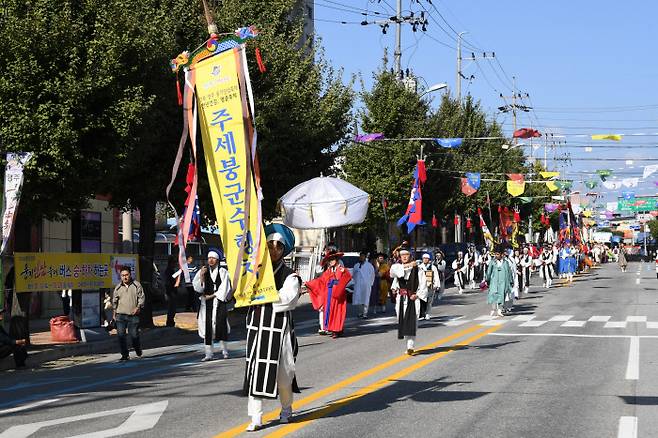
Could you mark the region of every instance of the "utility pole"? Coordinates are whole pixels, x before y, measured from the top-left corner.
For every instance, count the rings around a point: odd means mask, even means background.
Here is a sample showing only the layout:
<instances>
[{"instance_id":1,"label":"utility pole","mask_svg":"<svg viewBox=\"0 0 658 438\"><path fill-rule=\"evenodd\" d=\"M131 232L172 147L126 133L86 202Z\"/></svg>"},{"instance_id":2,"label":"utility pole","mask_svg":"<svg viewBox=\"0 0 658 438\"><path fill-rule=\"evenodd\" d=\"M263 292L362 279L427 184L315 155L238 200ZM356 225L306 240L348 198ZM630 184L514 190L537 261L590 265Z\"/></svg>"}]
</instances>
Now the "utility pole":
<instances>
[{"instance_id":1,"label":"utility pole","mask_svg":"<svg viewBox=\"0 0 658 438\"><path fill-rule=\"evenodd\" d=\"M380 25L383 34L386 34L389 27L392 23L396 25L396 33L394 55L394 73L398 79L402 79L403 74L401 65L402 51L401 41L402 27L403 24L408 24L412 26L412 31L415 32L420 29L421 31L425 32L429 23L424 11L420 12L420 16L415 16L413 12L406 16L402 16L402 0L396 0L396 15L392 16L388 19L382 20L369 21L365 20L360 23L364 26L374 24Z\"/></svg>"},{"instance_id":2,"label":"utility pole","mask_svg":"<svg viewBox=\"0 0 658 438\"><path fill-rule=\"evenodd\" d=\"M529 112L533 108L528 106L524 105L517 104L517 98L529 97L529 93L522 94L517 92L516 81L516 77L512 76L513 84L512 96L504 96L501 92L500 97L503 99L511 99L512 102L510 106L507 104L498 108L499 111L507 113L508 112L512 112L513 120L513 130L516 131L517 129L517 111ZM517 144L517 140L515 137L513 140L515 145Z\"/></svg>"},{"instance_id":3,"label":"utility pole","mask_svg":"<svg viewBox=\"0 0 658 438\"><path fill-rule=\"evenodd\" d=\"M463 35L469 32L459 32L457 40L457 63L456 86L456 97L458 102L462 101L461 100L461 89L462 67L462 60L461 49L462 35Z\"/></svg>"},{"instance_id":4,"label":"utility pole","mask_svg":"<svg viewBox=\"0 0 658 438\"><path fill-rule=\"evenodd\" d=\"M398 79L401 77L401 58L402 54L401 49L401 40L402 18L401 14L402 12L402 0L397 0L395 21L396 23L396 45L394 53L394 62L395 74Z\"/></svg>"}]
</instances>

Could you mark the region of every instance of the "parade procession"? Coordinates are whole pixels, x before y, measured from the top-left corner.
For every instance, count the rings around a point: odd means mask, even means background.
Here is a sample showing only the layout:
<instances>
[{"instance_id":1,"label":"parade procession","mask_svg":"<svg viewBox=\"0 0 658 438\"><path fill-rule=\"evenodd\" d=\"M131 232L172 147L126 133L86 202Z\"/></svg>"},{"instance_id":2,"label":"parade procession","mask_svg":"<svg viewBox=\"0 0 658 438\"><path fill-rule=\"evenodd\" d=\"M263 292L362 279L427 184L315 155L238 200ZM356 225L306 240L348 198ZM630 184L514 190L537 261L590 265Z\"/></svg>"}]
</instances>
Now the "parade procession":
<instances>
[{"instance_id":1,"label":"parade procession","mask_svg":"<svg viewBox=\"0 0 658 438\"><path fill-rule=\"evenodd\" d=\"M651 56L656 5L628 6L610 1L523 5L445 0L145 0L140 2L81 0L4 0L0 7L0 167L4 172L0 258L0 437L357 437L657 437L658 348L658 93L654 85L658 64Z\"/></svg>"}]
</instances>

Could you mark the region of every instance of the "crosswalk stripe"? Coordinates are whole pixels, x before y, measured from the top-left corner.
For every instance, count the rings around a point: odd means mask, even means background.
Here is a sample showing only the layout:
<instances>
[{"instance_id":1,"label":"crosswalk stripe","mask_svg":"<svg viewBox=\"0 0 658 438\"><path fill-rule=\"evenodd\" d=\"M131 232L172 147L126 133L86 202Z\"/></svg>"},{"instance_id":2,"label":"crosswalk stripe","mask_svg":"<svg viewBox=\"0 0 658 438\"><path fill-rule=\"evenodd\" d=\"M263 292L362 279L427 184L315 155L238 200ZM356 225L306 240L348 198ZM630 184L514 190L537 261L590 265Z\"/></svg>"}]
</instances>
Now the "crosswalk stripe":
<instances>
[{"instance_id":1,"label":"crosswalk stripe","mask_svg":"<svg viewBox=\"0 0 658 438\"><path fill-rule=\"evenodd\" d=\"M650 329L658 329L658 322L647 322L647 328Z\"/></svg>"},{"instance_id":2,"label":"crosswalk stripe","mask_svg":"<svg viewBox=\"0 0 658 438\"><path fill-rule=\"evenodd\" d=\"M471 320L467 320L462 319L458 320L452 320L441 323L446 326L452 326L450 327L456 326L454 327L458 326L471 322Z\"/></svg>"},{"instance_id":3,"label":"crosswalk stripe","mask_svg":"<svg viewBox=\"0 0 658 438\"><path fill-rule=\"evenodd\" d=\"M477 317L473 320L478 321L488 321L494 319L492 318L496 318L493 316L487 315L484 315Z\"/></svg>"},{"instance_id":4,"label":"crosswalk stripe","mask_svg":"<svg viewBox=\"0 0 658 438\"><path fill-rule=\"evenodd\" d=\"M604 326L604 328L626 328L627 324L627 322L625 321L608 321Z\"/></svg>"},{"instance_id":5,"label":"crosswalk stripe","mask_svg":"<svg viewBox=\"0 0 658 438\"><path fill-rule=\"evenodd\" d=\"M580 321L570 320L572 321L567 321L562 324L561 323L561 327L583 327L586 323L588 321Z\"/></svg>"},{"instance_id":6,"label":"crosswalk stripe","mask_svg":"<svg viewBox=\"0 0 658 438\"><path fill-rule=\"evenodd\" d=\"M574 315L557 315L553 317L548 320L554 322L561 321L567 321L574 317L572 316Z\"/></svg>"},{"instance_id":7,"label":"crosswalk stripe","mask_svg":"<svg viewBox=\"0 0 658 438\"><path fill-rule=\"evenodd\" d=\"M504 324L509 321L507 320L489 320L491 321L486 321L481 323L480 325L483 326L499 326Z\"/></svg>"},{"instance_id":8,"label":"crosswalk stripe","mask_svg":"<svg viewBox=\"0 0 658 438\"><path fill-rule=\"evenodd\" d=\"M647 316L627 316L626 321L629 322L647 322Z\"/></svg>"},{"instance_id":9,"label":"crosswalk stripe","mask_svg":"<svg viewBox=\"0 0 658 438\"><path fill-rule=\"evenodd\" d=\"M608 322L611 318L611 316L593 316L588 319L589 322Z\"/></svg>"},{"instance_id":10,"label":"crosswalk stripe","mask_svg":"<svg viewBox=\"0 0 658 438\"><path fill-rule=\"evenodd\" d=\"M533 315L518 315L511 320L514 321L529 321L534 319L536 317Z\"/></svg>"},{"instance_id":11,"label":"crosswalk stripe","mask_svg":"<svg viewBox=\"0 0 658 438\"><path fill-rule=\"evenodd\" d=\"M544 324L549 321L545 321L531 320L532 321L528 321L519 325L521 327L538 327L544 325Z\"/></svg>"}]
</instances>

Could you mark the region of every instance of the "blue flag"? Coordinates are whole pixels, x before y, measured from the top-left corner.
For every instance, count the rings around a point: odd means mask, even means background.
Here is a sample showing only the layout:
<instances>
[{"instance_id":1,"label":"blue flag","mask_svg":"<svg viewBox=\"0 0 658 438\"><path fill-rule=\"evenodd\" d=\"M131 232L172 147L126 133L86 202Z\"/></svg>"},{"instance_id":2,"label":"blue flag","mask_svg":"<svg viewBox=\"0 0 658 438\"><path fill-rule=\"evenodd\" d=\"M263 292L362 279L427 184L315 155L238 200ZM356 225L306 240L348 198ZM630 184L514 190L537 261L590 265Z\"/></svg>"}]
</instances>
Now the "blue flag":
<instances>
[{"instance_id":1,"label":"blue flag","mask_svg":"<svg viewBox=\"0 0 658 438\"><path fill-rule=\"evenodd\" d=\"M479 190L481 181L481 176L479 172L468 172L465 174L469 185L475 190Z\"/></svg>"},{"instance_id":2,"label":"blue flag","mask_svg":"<svg viewBox=\"0 0 658 438\"><path fill-rule=\"evenodd\" d=\"M435 142L440 146L446 148L456 148L462 145L463 139L461 138L434 138Z\"/></svg>"}]
</instances>

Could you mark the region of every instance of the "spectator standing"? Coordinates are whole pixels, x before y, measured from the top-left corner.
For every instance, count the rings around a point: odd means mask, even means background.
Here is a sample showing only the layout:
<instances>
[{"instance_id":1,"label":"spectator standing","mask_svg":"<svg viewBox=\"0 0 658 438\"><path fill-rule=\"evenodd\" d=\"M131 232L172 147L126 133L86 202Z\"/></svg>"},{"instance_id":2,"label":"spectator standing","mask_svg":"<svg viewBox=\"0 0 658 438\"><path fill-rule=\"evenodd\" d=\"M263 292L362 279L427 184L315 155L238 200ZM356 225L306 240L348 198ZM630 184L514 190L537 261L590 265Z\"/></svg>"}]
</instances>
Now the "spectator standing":
<instances>
[{"instance_id":1,"label":"spectator standing","mask_svg":"<svg viewBox=\"0 0 658 438\"><path fill-rule=\"evenodd\" d=\"M142 351L140 343L138 326L139 322L139 313L144 308L145 296L142 286L139 282L132 279L131 271L130 267L124 266L120 270L121 282L115 287L113 295L114 318L116 322L117 331L121 355L120 361L124 361L129 360L129 353L126 336L126 329L131 338L132 345L138 358L142 356Z\"/></svg>"}]
</instances>

